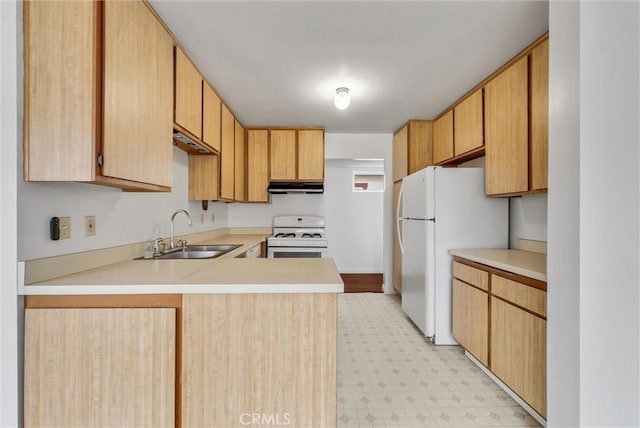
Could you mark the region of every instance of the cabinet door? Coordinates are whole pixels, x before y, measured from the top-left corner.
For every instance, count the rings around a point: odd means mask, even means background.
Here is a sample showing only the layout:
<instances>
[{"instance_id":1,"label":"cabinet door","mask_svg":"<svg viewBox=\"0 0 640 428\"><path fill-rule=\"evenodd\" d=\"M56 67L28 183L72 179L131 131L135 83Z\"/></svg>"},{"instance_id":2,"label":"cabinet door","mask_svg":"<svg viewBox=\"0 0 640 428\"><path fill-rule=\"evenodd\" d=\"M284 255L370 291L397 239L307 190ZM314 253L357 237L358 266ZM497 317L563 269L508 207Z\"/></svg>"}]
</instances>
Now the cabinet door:
<instances>
[{"instance_id":1,"label":"cabinet door","mask_svg":"<svg viewBox=\"0 0 640 428\"><path fill-rule=\"evenodd\" d=\"M25 87L24 114L24 178L28 181L93 181L95 168L95 147L99 131L98 89L101 84L97 60L99 49L99 26L97 20L98 2L63 2L29 1L24 3L24 83Z\"/></svg>"},{"instance_id":2,"label":"cabinet door","mask_svg":"<svg viewBox=\"0 0 640 428\"><path fill-rule=\"evenodd\" d=\"M483 126L482 89L479 89L455 107L454 136L455 144L454 156L460 155L475 149L481 148L484 143Z\"/></svg>"},{"instance_id":3,"label":"cabinet door","mask_svg":"<svg viewBox=\"0 0 640 428\"><path fill-rule=\"evenodd\" d=\"M546 190L548 186L547 182L548 162L548 44L548 39L533 50L531 56L531 172L531 190L536 191Z\"/></svg>"},{"instance_id":4,"label":"cabinet door","mask_svg":"<svg viewBox=\"0 0 640 428\"><path fill-rule=\"evenodd\" d=\"M298 130L298 174L297 178L302 181L324 181L324 130Z\"/></svg>"},{"instance_id":5,"label":"cabinet door","mask_svg":"<svg viewBox=\"0 0 640 428\"><path fill-rule=\"evenodd\" d=\"M489 298L487 292L480 290L454 278L453 281L453 302L452 317L453 337L468 351L486 366L488 365L489 323Z\"/></svg>"},{"instance_id":6,"label":"cabinet door","mask_svg":"<svg viewBox=\"0 0 640 428\"><path fill-rule=\"evenodd\" d=\"M176 47L175 62L175 123L188 131L197 138L202 138L202 103L203 79L197 69L183 51L178 47Z\"/></svg>"},{"instance_id":7,"label":"cabinet door","mask_svg":"<svg viewBox=\"0 0 640 428\"><path fill-rule=\"evenodd\" d=\"M172 179L173 149L172 138L173 75L172 58L173 40L146 4L140 1L130 2L104 2L104 120L103 143L104 163L102 174L106 176L171 187Z\"/></svg>"},{"instance_id":8,"label":"cabinet door","mask_svg":"<svg viewBox=\"0 0 640 428\"><path fill-rule=\"evenodd\" d=\"M408 125L406 125L393 136L393 182L403 179L408 173Z\"/></svg>"},{"instance_id":9,"label":"cabinet door","mask_svg":"<svg viewBox=\"0 0 640 428\"><path fill-rule=\"evenodd\" d=\"M183 296L183 325L182 382L182 427L241 427L246 413L257 412L279 418L280 425L295 427L336 427L336 340L337 318L336 295L328 293L309 293L303 294L277 293L273 294L191 294Z\"/></svg>"},{"instance_id":10,"label":"cabinet door","mask_svg":"<svg viewBox=\"0 0 640 428\"><path fill-rule=\"evenodd\" d=\"M245 172L246 151L245 138L245 130L237 120L235 122L235 165L234 178L235 176L234 185L234 200L239 201L246 201Z\"/></svg>"},{"instance_id":11,"label":"cabinet door","mask_svg":"<svg viewBox=\"0 0 640 428\"><path fill-rule=\"evenodd\" d=\"M229 109L224 105L222 105L222 121L220 163L221 174L220 175L220 199L233 200L235 195L234 187L235 173L235 118Z\"/></svg>"},{"instance_id":12,"label":"cabinet door","mask_svg":"<svg viewBox=\"0 0 640 428\"><path fill-rule=\"evenodd\" d=\"M24 426L122 426L141 426L167 427L174 426L175 399L176 311L172 308L112 309L25 309Z\"/></svg>"},{"instance_id":13,"label":"cabinet door","mask_svg":"<svg viewBox=\"0 0 640 428\"><path fill-rule=\"evenodd\" d=\"M491 297L491 370L506 384L542 416L546 418L546 324L545 320L497 298Z\"/></svg>"},{"instance_id":14,"label":"cabinet door","mask_svg":"<svg viewBox=\"0 0 640 428\"><path fill-rule=\"evenodd\" d=\"M433 163L436 164L451 158L454 156L453 123L453 118L454 112L451 110L434 122L433 129Z\"/></svg>"},{"instance_id":15,"label":"cabinet door","mask_svg":"<svg viewBox=\"0 0 640 428\"><path fill-rule=\"evenodd\" d=\"M219 97L215 93L208 83L203 82L203 133L202 138L204 142L212 148L219 152L220 151L221 129L221 102Z\"/></svg>"},{"instance_id":16,"label":"cabinet door","mask_svg":"<svg viewBox=\"0 0 640 428\"><path fill-rule=\"evenodd\" d=\"M402 213L398 211L399 199L399 195L402 184L402 182L397 182L393 184L393 211L392 215L393 227L393 286L399 294L402 294L402 255L399 244L399 240L397 222L397 215Z\"/></svg>"},{"instance_id":17,"label":"cabinet door","mask_svg":"<svg viewBox=\"0 0 640 428\"><path fill-rule=\"evenodd\" d=\"M219 196L219 159L218 155L189 155L189 200L218 200Z\"/></svg>"},{"instance_id":18,"label":"cabinet door","mask_svg":"<svg viewBox=\"0 0 640 428\"><path fill-rule=\"evenodd\" d=\"M411 174L424 168L432 164L432 152L433 122L420 120L411 120L408 126L408 169L407 173Z\"/></svg>"},{"instance_id":19,"label":"cabinet door","mask_svg":"<svg viewBox=\"0 0 640 428\"><path fill-rule=\"evenodd\" d=\"M270 130L270 179L276 181L295 180L297 176L296 171L296 130Z\"/></svg>"},{"instance_id":20,"label":"cabinet door","mask_svg":"<svg viewBox=\"0 0 640 428\"><path fill-rule=\"evenodd\" d=\"M267 191L269 183L269 155L268 130L248 130L247 135L247 201L252 202L269 202L269 196Z\"/></svg>"},{"instance_id":21,"label":"cabinet door","mask_svg":"<svg viewBox=\"0 0 640 428\"><path fill-rule=\"evenodd\" d=\"M485 182L487 195L505 195L523 193L528 191L528 87L527 71L528 57L524 57L508 68L485 86L485 119L486 151Z\"/></svg>"}]
</instances>

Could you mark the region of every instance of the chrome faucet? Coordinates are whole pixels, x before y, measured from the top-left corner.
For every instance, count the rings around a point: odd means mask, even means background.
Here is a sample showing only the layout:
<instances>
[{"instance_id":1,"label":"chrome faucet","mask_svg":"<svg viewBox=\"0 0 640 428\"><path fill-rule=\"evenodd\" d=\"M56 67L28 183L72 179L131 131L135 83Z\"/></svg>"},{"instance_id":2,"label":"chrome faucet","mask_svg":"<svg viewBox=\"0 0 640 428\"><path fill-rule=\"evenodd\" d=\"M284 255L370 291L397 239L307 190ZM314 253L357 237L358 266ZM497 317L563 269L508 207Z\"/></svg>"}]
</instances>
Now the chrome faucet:
<instances>
[{"instance_id":1,"label":"chrome faucet","mask_svg":"<svg viewBox=\"0 0 640 428\"><path fill-rule=\"evenodd\" d=\"M192 228L192 222L189 214L186 210L182 209L180 209L173 214L171 218L170 227L170 245L169 250L174 250L172 249L176 248L174 241L174 233L173 222L176 215L180 213L184 213L187 217L188 221L188 226Z\"/></svg>"}]
</instances>

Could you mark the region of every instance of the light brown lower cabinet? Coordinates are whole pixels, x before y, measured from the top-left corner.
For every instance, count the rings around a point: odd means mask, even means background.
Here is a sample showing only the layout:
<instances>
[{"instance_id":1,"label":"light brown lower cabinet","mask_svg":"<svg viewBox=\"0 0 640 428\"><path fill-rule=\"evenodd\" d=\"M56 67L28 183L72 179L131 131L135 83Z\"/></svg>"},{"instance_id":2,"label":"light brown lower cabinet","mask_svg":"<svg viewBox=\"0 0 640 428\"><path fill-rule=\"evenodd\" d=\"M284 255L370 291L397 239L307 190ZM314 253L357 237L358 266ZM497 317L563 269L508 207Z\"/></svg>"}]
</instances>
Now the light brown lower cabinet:
<instances>
[{"instance_id":1,"label":"light brown lower cabinet","mask_svg":"<svg viewBox=\"0 0 640 428\"><path fill-rule=\"evenodd\" d=\"M336 294L231 294L183 295L182 410L182 427L239 427L251 425L252 418L257 417L261 425L285 425L295 427L336 427L336 353L337 315Z\"/></svg>"},{"instance_id":2,"label":"light brown lower cabinet","mask_svg":"<svg viewBox=\"0 0 640 428\"><path fill-rule=\"evenodd\" d=\"M546 283L457 258L456 256L453 267L453 335L460 344L539 414L546 419Z\"/></svg>"},{"instance_id":3,"label":"light brown lower cabinet","mask_svg":"<svg viewBox=\"0 0 640 428\"><path fill-rule=\"evenodd\" d=\"M454 278L453 283L453 336L459 343L485 365L488 365L488 358L489 338L488 334L489 324L489 300L488 293L467 284Z\"/></svg>"},{"instance_id":4,"label":"light brown lower cabinet","mask_svg":"<svg viewBox=\"0 0 640 428\"><path fill-rule=\"evenodd\" d=\"M141 426L168 427L175 424L175 382L176 308L38 308L25 310L24 413L24 426L95 427Z\"/></svg>"},{"instance_id":5,"label":"light brown lower cabinet","mask_svg":"<svg viewBox=\"0 0 640 428\"><path fill-rule=\"evenodd\" d=\"M95 427L239 427L250 426L336 427L336 395L337 297L335 293L266 294L220 294L97 296L27 296L25 313L24 426Z\"/></svg>"},{"instance_id":6,"label":"light brown lower cabinet","mask_svg":"<svg viewBox=\"0 0 640 428\"><path fill-rule=\"evenodd\" d=\"M546 418L546 320L495 297L491 298L491 370L506 384L541 415Z\"/></svg>"}]
</instances>

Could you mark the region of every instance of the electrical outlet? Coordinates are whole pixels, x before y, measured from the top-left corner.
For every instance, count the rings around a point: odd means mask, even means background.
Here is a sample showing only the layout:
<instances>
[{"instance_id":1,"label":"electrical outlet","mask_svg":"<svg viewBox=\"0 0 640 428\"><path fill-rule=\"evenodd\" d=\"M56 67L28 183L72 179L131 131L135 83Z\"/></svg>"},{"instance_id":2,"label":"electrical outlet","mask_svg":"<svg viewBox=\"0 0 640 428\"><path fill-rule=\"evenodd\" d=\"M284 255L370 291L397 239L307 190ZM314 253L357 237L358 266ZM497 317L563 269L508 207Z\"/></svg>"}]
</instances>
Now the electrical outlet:
<instances>
[{"instance_id":1,"label":"electrical outlet","mask_svg":"<svg viewBox=\"0 0 640 428\"><path fill-rule=\"evenodd\" d=\"M69 239L71 236L71 226L70 217L59 217L59 239Z\"/></svg>"},{"instance_id":2,"label":"electrical outlet","mask_svg":"<svg viewBox=\"0 0 640 428\"><path fill-rule=\"evenodd\" d=\"M96 234L96 217L94 216L85 216L85 236L95 236Z\"/></svg>"},{"instance_id":3,"label":"electrical outlet","mask_svg":"<svg viewBox=\"0 0 640 428\"><path fill-rule=\"evenodd\" d=\"M205 217L204 213L201 213L200 223L203 224L204 224L205 218Z\"/></svg>"},{"instance_id":4,"label":"electrical outlet","mask_svg":"<svg viewBox=\"0 0 640 428\"><path fill-rule=\"evenodd\" d=\"M211 221L214 222L215 222L215 213L212 213L211 216Z\"/></svg>"}]
</instances>

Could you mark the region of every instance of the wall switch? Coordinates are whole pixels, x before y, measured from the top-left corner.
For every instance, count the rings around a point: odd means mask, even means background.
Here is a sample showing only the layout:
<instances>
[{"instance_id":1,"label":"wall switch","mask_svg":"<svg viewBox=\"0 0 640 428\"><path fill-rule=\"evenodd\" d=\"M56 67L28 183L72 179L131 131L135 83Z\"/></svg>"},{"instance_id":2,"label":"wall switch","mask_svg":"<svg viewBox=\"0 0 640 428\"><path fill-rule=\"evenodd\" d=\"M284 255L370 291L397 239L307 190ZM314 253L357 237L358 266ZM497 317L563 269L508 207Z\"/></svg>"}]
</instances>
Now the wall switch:
<instances>
[{"instance_id":1,"label":"wall switch","mask_svg":"<svg viewBox=\"0 0 640 428\"><path fill-rule=\"evenodd\" d=\"M85 236L95 236L96 234L96 217L94 216L85 216Z\"/></svg>"},{"instance_id":2,"label":"wall switch","mask_svg":"<svg viewBox=\"0 0 640 428\"><path fill-rule=\"evenodd\" d=\"M215 213L212 213L211 216L211 221L214 222L215 222Z\"/></svg>"},{"instance_id":3,"label":"wall switch","mask_svg":"<svg viewBox=\"0 0 640 428\"><path fill-rule=\"evenodd\" d=\"M203 224L204 224L204 222L205 218L204 213L201 213L200 223Z\"/></svg>"},{"instance_id":4,"label":"wall switch","mask_svg":"<svg viewBox=\"0 0 640 428\"><path fill-rule=\"evenodd\" d=\"M59 217L59 239L69 239L71 236L71 226L70 217Z\"/></svg>"}]
</instances>

